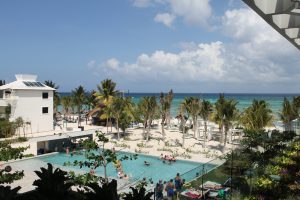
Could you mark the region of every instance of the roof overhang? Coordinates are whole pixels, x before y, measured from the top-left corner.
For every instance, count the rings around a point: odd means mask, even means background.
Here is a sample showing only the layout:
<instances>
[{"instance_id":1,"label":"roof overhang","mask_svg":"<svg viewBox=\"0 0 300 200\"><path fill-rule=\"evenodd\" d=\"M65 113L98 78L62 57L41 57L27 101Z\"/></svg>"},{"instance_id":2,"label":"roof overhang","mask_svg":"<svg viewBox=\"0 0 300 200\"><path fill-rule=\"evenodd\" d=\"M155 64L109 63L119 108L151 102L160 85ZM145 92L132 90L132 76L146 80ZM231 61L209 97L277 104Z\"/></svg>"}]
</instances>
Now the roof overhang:
<instances>
[{"instance_id":1,"label":"roof overhang","mask_svg":"<svg viewBox=\"0 0 300 200\"><path fill-rule=\"evenodd\" d=\"M257 13L269 24L297 48L300 50L300 0L242 0Z\"/></svg>"}]
</instances>

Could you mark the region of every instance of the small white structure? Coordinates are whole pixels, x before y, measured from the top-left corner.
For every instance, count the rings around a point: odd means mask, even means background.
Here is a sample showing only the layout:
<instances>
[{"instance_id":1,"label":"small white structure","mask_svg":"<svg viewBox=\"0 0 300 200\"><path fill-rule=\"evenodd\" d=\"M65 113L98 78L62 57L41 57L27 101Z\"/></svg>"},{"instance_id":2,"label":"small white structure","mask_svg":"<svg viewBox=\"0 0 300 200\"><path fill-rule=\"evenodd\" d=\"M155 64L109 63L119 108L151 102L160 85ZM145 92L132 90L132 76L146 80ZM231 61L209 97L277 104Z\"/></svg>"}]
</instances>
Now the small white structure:
<instances>
[{"instance_id":1,"label":"small white structure","mask_svg":"<svg viewBox=\"0 0 300 200\"><path fill-rule=\"evenodd\" d=\"M16 81L10 83L2 86L0 86L0 114L5 114L5 108L10 105L11 107L10 121L13 121L21 116L28 126L29 130L25 131L28 133L32 132L33 133L38 132L49 131L53 130L53 93L54 89L43 84L37 81L37 75L31 75L19 74L15 75Z\"/></svg>"}]
</instances>

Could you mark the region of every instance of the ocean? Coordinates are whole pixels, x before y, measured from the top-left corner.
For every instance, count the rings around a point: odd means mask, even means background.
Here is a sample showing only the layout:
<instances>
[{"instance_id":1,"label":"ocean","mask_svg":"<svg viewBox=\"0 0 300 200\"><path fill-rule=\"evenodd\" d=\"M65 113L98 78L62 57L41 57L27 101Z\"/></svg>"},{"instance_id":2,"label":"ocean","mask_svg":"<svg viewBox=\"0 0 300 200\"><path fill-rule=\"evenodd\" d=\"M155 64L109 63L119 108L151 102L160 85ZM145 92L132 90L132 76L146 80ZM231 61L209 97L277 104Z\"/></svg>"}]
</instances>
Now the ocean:
<instances>
[{"instance_id":1,"label":"ocean","mask_svg":"<svg viewBox=\"0 0 300 200\"><path fill-rule=\"evenodd\" d=\"M237 107L240 110L238 111L242 111L246 108L250 106L254 98L255 99L260 100L264 100L269 104L274 116L277 117L279 113L282 108L282 104L284 97L287 97L290 101L293 97L298 96L300 96L300 94L262 94L230 93L225 93L225 98L230 99L234 99L238 102ZM185 99L183 98L187 97L191 96L196 97L210 101L211 103L215 103L219 97L219 93L174 93L174 96L172 104L171 111L172 116L176 116L180 110L178 110L180 103ZM133 103L138 103L141 97L148 96L156 96L159 101L159 99L160 93L124 93L124 96L127 97L129 96L133 98ZM66 96L72 94L70 93L60 93L61 96Z\"/></svg>"}]
</instances>

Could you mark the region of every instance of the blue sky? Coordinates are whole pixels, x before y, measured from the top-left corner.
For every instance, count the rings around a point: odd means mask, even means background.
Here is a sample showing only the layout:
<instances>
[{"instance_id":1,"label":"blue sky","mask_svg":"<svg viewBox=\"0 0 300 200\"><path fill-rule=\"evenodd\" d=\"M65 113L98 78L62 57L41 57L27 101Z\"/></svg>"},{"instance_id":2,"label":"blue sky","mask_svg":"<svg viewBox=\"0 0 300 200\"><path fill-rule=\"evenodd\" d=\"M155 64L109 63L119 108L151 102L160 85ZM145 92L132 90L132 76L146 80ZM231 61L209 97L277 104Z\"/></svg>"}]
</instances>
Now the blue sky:
<instances>
[{"instance_id":1,"label":"blue sky","mask_svg":"<svg viewBox=\"0 0 300 200\"><path fill-rule=\"evenodd\" d=\"M298 50L271 28L244 4L239 0L222 1L218 0L124 0L53 0L49 1L31 0L24 1L12 0L0 1L0 64L1 72L0 79L4 79L8 82L14 80L14 73L31 73L39 75L39 81L52 80L60 86L60 91L70 91L81 84L88 90L95 89L97 84L105 78L111 78L118 83L118 89L140 92L154 92L167 91L172 88L176 92L298 92L300 71L299 54Z\"/></svg>"}]
</instances>

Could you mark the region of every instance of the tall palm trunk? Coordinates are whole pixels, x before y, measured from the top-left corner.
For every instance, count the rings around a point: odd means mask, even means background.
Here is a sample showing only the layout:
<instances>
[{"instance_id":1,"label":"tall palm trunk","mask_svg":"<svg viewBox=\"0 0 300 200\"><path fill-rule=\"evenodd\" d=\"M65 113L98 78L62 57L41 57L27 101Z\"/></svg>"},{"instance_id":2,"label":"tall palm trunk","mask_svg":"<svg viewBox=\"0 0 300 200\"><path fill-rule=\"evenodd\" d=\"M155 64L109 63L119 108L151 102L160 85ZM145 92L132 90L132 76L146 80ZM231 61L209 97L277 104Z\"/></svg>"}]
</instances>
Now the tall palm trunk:
<instances>
[{"instance_id":1,"label":"tall palm trunk","mask_svg":"<svg viewBox=\"0 0 300 200\"><path fill-rule=\"evenodd\" d=\"M183 139L182 146L183 148L185 145L185 126L183 126L183 134L182 132L183 136L182 134Z\"/></svg>"},{"instance_id":2,"label":"tall palm trunk","mask_svg":"<svg viewBox=\"0 0 300 200\"><path fill-rule=\"evenodd\" d=\"M80 105L78 105L78 126L82 125L81 124L81 112Z\"/></svg>"},{"instance_id":3,"label":"tall palm trunk","mask_svg":"<svg viewBox=\"0 0 300 200\"><path fill-rule=\"evenodd\" d=\"M170 109L167 113L166 119L167 123L167 128L169 131L170 127L170 123L171 119Z\"/></svg>"},{"instance_id":4,"label":"tall palm trunk","mask_svg":"<svg viewBox=\"0 0 300 200\"><path fill-rule=\"evenodd\" d=\"M147 121L144 121L143 126L143 137L147 139L147 135L146 131L147 125Z\"/></svg>"},{"instance_id":5,"label":"tall palm trunk","mask_svg":"<svg viewBox=\"0 0 300 200\"><path fill-rule=\"evenodd\" d=\"M116 126L117 132L118 140L120 140L119 125L119 121L117 117L116 122Z\"/></svg>"},{"instance_id":6,"label":"tall palm trunk","mask_svg":"<svg viewBox=\"0 0 300 200\"><path fill-rule=\"evenodd\" d=\"M227 136L229 128L228 124L225 124L224 127L224 148L226 146L227 140Z\"/></svg>"},{"instance_id":7,"label":"tall palm trunk","mask_svg":"<svg viewBox=\"0 0 300 200\"><path fill-rule=\"evenodd\" d=\"M224 140L224 148L226 146L227 140L227 130L225 129L224 137L225 135Z\"/></svg>"},{"instance_id":8,"label":"tall palm trunk","mask_svg":"<svg viewBox=\"0 0 300 200\"><path fill-rule=\"evenodd\" d=\"M204 145L203 143L204 148L205 148L207 136L207 122L205 119L204 124Z\"/></svg>"},{"instance_id":9,"label":"tall palm trunk","mask_svg":"<svg viewBox=\"0 0 300 200\"><path fill-rule=\"evenodd\" d=\"M181 121L182 131L182 147L186 146L185 145L185 125L186 121L184 117L185 116L181 117Z\"/></svg>"},{"instance_id":10,"label":"tall palm trunk","mask_svg":"<svg viewBox=\"0 0 300 200\"><path fill-rule=\"evenodd\" d=\"M112 129L113 125L112 122L112 118L110 116L110 124L111 132L112 134Z\"/></svg>"},{"instance_id":11,"label":"tall palm trunk","mask_svg":"<svg viewBox=\"0 0 300 200\"><path fill-rule=\"evenodd\" d=\"M163 141L165 138L165 132L164 128L165 118L166 120L165 115L162 115L161 127L162 129Z\"/></svg>"},{"instance_id":12,"label":"tall palm trunk","mask_svg":"<svg viewBox=\"0 0 300 200\"><path fill-rule=\"evenodd\" d=\"M106 123L107 133L108 135L108 126L109 118L107 116Z\"/></svg>"},{"instance_id":13,"label":"tall palm trunk","mask_svg":"<svg viewBox=\"0 0 300 200\"><path fill-rule=\"evenodd\" d=\"M219 142L222 143L223 143L224 130L224 126L222 121L220 122L218 122L219 135L220 134L221 134Z\"/></svg>"},{"instance_id":14,"label":"tall palm trunk","mask_svg":"<svg viewBox=\"0 0 300 200\"><path fill-rule=\"evenodd\" d=\"M193 117L193 124L194 138L197 139L198 138L197 135L198 124L197 121L197 117Z\"/></svg>"},{"instance_id":15,"label":"tall palm trunk","mask_svg":"<svg viewBox=\"0 0 300 200\"><path fill-rule=\"evenodd\" d=\"M151 121L153 120L149 120L148 126L147 129L147 139L145 140L149 141L149 137L150 133Z\"/></svg>"}]
</instances>

